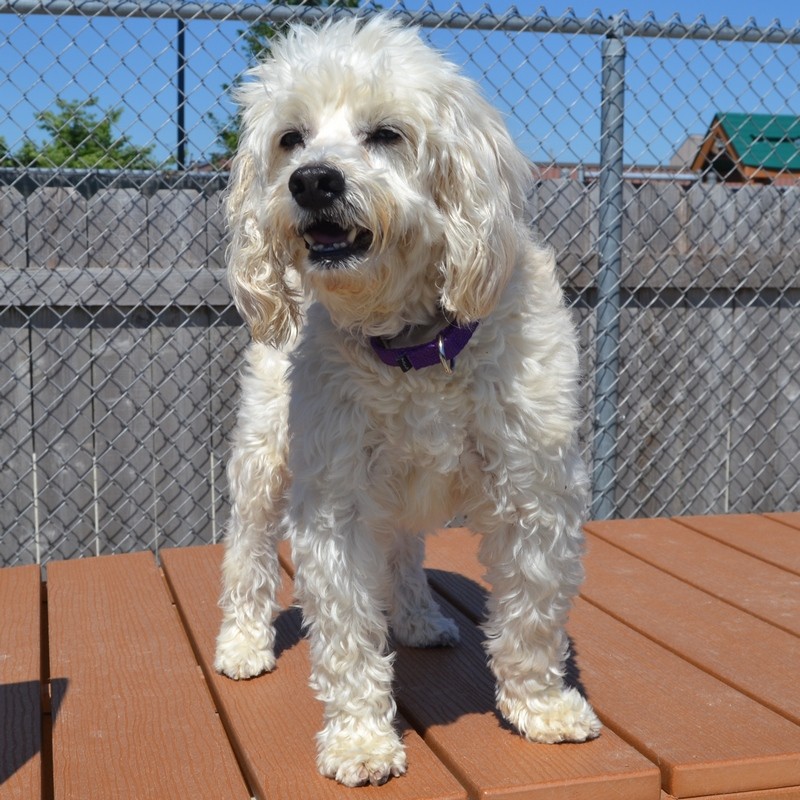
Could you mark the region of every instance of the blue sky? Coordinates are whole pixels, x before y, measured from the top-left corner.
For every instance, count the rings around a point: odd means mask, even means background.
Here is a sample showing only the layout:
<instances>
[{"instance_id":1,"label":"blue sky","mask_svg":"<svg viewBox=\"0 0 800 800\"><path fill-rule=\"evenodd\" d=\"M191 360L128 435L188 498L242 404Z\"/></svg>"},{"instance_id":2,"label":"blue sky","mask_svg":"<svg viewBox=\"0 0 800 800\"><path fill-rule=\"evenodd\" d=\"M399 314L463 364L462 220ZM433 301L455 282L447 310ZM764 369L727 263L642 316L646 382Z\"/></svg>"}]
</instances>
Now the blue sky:
<instances>
[{"instance_id":1,"label":"blue sky","mask_svg":"<svg viewBox=\"0 0 800 800\"><path fill-rule=\"evenodd\" d=\"M776 18L780 19L784 27L791 28L800 22L800 6L796 0L763 0L755 4L752 0L726 0L726 2L712 2L708 0L672 0L657 2L653 0L625 0L615 3L600 3L595 0L575 0L565 4L543 3L554 16L570 6L578 17L584 17L592 15L594 11L599 9L603 16L609 16L624 10L628 11L632 19L642 19L652 10L657 20L666 20L674 13L678 13L684 21L692 21L702 15L710 22L716 22L726 15L733 24L741 25L754 15L759 24L764 25ZM514 3L503 1L490 4L494 8L510 8ZM465 7L479 7L481 3L473 3L466 0ZM526 3L517 3L521 9Z\"/></svg>"},{"instance_id":2,"label":"blue sky","mask_svg":"<svg viewBox=\"0 0 800 800\"><path fill-rule=\"evenodd\" d=\"M0 15L0 133L13 148L26 133L36 139L35 112L52 107L55 97L75 100L96 95L102 108L122 108L121 128L138 144L154 144L157 157L168 158L175 146L175 21L163 21ZM664 163L688 134L704 132L715 110L800 114L800 47L630 39L627 43L626 160L644 164ZM541 161L597 161L600 41L593 37L527 34L511 37L501 34L435 31L428 37L482 84L488 97L501 108L524 153ZM245 65L234 43L242 23L190 22L187 30L189 155L195 160L209 155L216 147L209 112L225 119L233 109L223 89ZM655 18L666 21L676 11L686 23L702 14L713 24L725 14L734 25L743 25L754 12L759 25L768 26L777 17L786 28L800 27L800 7L796 0L764 0L757 4L735 0L724 3L678 0L662 3L635 0L611 4L577 0L569 5L544 5L551 16L559 16L571 8L575 16L611 15L625 9L634 20L654 9ZM504 0L488 3L500 15L514 4ZM481 0L461 0L467 12L483 7ZM538 4L517 1L519 10L538 9ZM412 10L422 5L421 0L408 0L406 7ZM445 11L450 2L436 4Z\"/></svg>"},{"instance_id":3,"label":"blue sky","mask_svg":"<svg viewBox=\"0 0 800 800\"><path fill-rule=\"evenodd\" d=\"M687 135L704 133L715 111L741 111L800 115L800 46L749 45L631 38L626 42L626 160L631 163L648 164L666 163ZM488 47L481 47L471 59L466 54L482 39L480 34L469 32L450 39L443 33L431 37L480 82L505 115L523 150L536 161L596 162L599 136L599 102L600 41L596 38L525 35L516 38L517 47L509 48L496 60ZM734 0L725 3L680 0L657 4L649 0L599 5L596 0L578 1L567 5L544 5L552 17L572 12L576 17L607 16L626 10L633 21L645 18L652 11L656 19L664 22L677 13L685 23L702 16L713 25L726 16L736 27L745 25L753 13L754 3ZM767 0L758 4L756 23L765 28L777 17L785 29L800 27L800 4L795 0ZM506 1L490 3L493 11L500 14L515 4ZM476 10L483 4L476 0L463 0L464 9ZM538 6L520 3L521 10Z\"/></svg>"},{"instance_id":4,"label":"blue sky","mask_svg":"<svg viewBox=\"0 0 800 800\"><path fill-rule=\"evenodd\" d=\"M628 11L632 19L642 19L652 10L658 20L668 19L674 13L678 13L684 21L692 21L703 15L710 22L717 22L725 16L735 25L742 25L753 15L761 26L765 26L774 19L779 19L784 28L792 28L800 23L800 4L795 0L763 0L755 4L752 0L728 0L724 2L714 2L698 0L669 0L669 2L654 2L654 0L629 0L613 4L601 4L593 1L585 2L577 0L569 3L578 17L589 16L596 9L600 8L605 16L624 10ZM559 6L545 4L548 8L555 11ZM509 3L502 3L498 5L513 5Z\"/></svg>"}]
</instances>

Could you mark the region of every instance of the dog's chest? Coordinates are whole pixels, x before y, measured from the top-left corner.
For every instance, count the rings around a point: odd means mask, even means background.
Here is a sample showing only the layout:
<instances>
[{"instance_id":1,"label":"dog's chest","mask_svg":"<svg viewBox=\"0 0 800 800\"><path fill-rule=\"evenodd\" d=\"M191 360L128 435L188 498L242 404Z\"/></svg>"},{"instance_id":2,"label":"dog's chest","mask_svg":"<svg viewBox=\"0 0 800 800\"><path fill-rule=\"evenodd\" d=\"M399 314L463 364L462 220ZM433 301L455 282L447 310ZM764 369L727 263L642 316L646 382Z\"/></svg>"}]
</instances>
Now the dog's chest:
<instances>
[{"instance_id":1,"label":"dog's chest","mask_svg":"<svg viewBox=\"0 0 800 800\"><path fill-rule=\"evenodd\" d=\"M426 529L433 525L440 525L457 513L462 503L466 471L472 449L468 422L469 416L463 392L458 396L447 391L440 393L399 391L387 397L374 411L369 439L372 443L368 483L377 493L376 502L389 510L395 522L411 529Z\"/></svg>"},{"instance_id":2,"label":"dog's chest","mask_svg":"<svg viewBox=\"0 0 800 800\"><path fill-rule=\"evenodd\" d=\"M417 390L412 386L393 392L388 392L376 408L375 430L383 442L386 452L406 469L413 468L423 472L450 475L458 471L460 461L469 437L467 404L463 393L443 384L440 388Z\"/></svg>"}]
</instances>

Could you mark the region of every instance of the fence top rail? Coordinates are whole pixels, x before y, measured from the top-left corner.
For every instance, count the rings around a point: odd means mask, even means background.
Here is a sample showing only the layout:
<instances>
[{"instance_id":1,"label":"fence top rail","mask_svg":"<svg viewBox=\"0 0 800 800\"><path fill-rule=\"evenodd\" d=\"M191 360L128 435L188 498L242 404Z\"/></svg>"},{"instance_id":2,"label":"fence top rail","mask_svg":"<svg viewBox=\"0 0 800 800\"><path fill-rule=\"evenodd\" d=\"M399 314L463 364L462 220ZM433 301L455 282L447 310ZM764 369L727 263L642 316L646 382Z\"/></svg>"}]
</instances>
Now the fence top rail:
<instances>
[{"instance_id":1,"label":"fence top rail","mask_svg":"<svg viewBox=\"0 0 800 800\"><path fill-rule=\"evenodd\" d=\"M603 36L706 40L800 45L800 19L790 28L784 28L776 18L767 26L760 26L752 16L744 25L734 26L727 17L711 23L702 15L690 22L683 21L677 12L665 21L658 21L652 12L640 20L633 20L627 12L604 17L598 10L591 17L579 18L570 11L560 16L552 16L541 6L531 14L522 14L515 6L499 16L486 6L471 14L458 9L442 13L434 8L430 1L416 11L394 10L392 14L407 23L427 28L440 27L496 31L578 34ZM366 16L376 13L375 9L320 8L291 6L278 3L267 3L179 0L0 0L0 13L127 17L222 20L285 22L291 20L313 21L319 19L357 15Z\"/></svg>"},{"instance_id":2,"label":"fence top rail","mask_svg":"<svg viewBox=\"0 0 800 800\"><path fill-rule=\"evenodd\" d=\"M54 168L0 167L0 187L13 186L24 195L42 187L53 188L75 188L88 197L102 189L138 189L148 196L159 190L169 189L202 191L209 194L225 189L230 174L225 170L193 171L183 171L172 169L154 170L97 169L59 167Z\"/></svg>"}]
</instances>

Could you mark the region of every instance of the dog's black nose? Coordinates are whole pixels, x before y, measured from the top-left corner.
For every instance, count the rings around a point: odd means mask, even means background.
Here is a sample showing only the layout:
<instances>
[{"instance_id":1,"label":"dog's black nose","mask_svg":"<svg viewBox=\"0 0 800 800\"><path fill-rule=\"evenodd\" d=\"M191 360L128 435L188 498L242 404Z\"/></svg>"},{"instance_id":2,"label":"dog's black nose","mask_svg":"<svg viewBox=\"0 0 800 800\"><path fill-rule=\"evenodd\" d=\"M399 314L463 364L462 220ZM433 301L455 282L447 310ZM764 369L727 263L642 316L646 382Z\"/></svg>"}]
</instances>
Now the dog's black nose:
<instances>
[{"instance_id":1,"label":"dog's black nose","mask_svg":"<svg viewBox=\"0 0 800 800\"><path fill-rule=\"evenodd\" d=\"M304 209L317 210L329 207L345 192L345 177L342 172L329 164L321 163L316 163L303 166L294 171L289 179L289 189L296 203Z\"/></svg>"}]
</instances>

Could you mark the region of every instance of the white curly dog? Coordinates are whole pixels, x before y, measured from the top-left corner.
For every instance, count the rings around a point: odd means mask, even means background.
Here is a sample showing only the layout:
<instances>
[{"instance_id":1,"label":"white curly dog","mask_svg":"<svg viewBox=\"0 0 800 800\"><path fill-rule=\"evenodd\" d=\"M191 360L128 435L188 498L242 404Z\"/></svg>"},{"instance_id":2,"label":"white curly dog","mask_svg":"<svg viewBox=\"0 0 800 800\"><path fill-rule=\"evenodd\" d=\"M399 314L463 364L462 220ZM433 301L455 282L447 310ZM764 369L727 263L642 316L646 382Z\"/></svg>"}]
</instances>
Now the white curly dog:
<instances>
[{"instance_id":1,"label":"white curly dog","mask_svg":"<svg viewBox=\"0 0 800 800\"><path fill-rule=\"evenodd\" d=\"M424 537L459 512L482 537L480 555L493 588L484 629L500 713L527 738L536 742L580 741L597 736L601 725L583 695L563 682L569 643L563 625L582 578L582 529L588 483L576 444L576 393L579 371L575 331L556 280L553 254L532 240L522 214L531 171L496 113L467 79L409 30L379 15L367 21L346 20L316 28L297 26L279 41L239 90L243 129L226 206L230 229L229 280L236 303L252 333L229 474L233 505L223 569L222 625L217 644L215 668L234 679L248 678L275 668L273 623L279 574L275 543L288 535L296 568L296 591L310 635L313 686L324 705L324 728L318 736L319 771L349 786L381 783L406 771L404 747L395 729L389 629L399 644L425 647L456 644L457 626L441 613L423 574Z\"/></svg>"}]
</instances>

